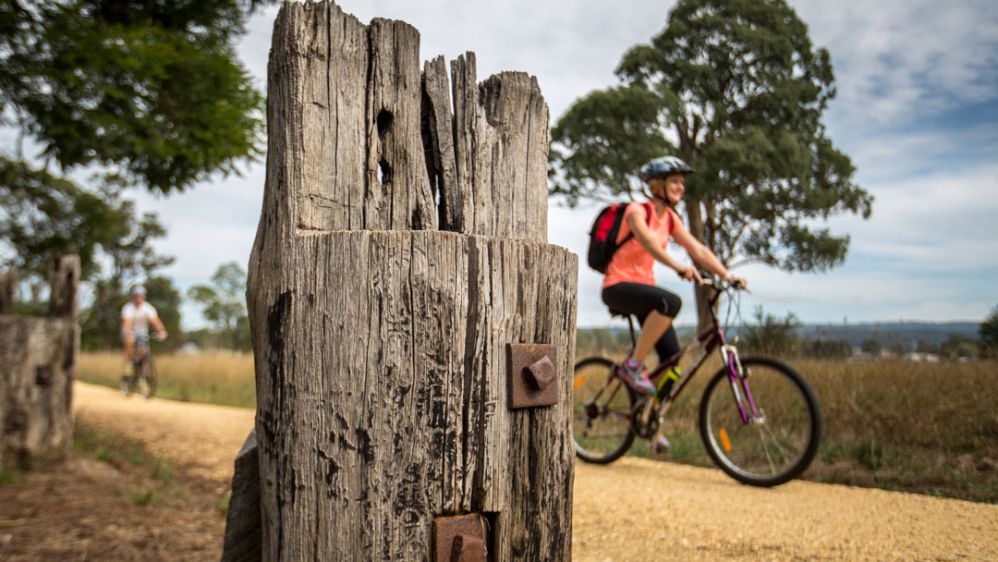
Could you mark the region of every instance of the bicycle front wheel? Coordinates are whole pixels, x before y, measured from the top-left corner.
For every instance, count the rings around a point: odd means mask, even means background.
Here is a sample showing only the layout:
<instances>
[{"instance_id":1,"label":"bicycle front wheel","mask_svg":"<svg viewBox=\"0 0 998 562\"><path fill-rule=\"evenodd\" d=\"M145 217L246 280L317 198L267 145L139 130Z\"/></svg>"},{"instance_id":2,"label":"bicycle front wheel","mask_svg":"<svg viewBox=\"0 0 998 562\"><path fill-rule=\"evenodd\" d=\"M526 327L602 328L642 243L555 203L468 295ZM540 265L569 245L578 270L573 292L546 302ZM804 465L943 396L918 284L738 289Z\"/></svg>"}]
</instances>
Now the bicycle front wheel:
<instances>
[{"instance_id":1,"label":"bicycle front wheel","mask_svg":"<svg viewBox=\"0 0 998 562\"><path fill-rule=\"evenodd\" d=\"M144 362L143 377L144 385L142 394L147 399L154 397L156 393L158 377L153 359L150 355Z\"/></svg>"},{"instance_id":2,"label":"bicycle front wheel","mask_svg":"<svg viewBox=\"0 0 998 562\"><path fill-rule=\"evenodd\" d=\"M573 436L577 456L586 462L604 464L612 462L627 452L635 437L631 422L631 414L635 398L630 388L614 375L615 363L604 357L590 357L580 361L575 365L573 388Z\"/></svg>"},{"instance_id":3,"label":"bicycle front wheel","mask_svg":"<svg viewBox=\"0 0 998 562\"><path fill-rule=\"evenodd\" d=\"M746 484L765 487L776 486L796 477L808 467L817 452L821 431L821 418L819 406L812 390L803 377L785 363L770 358L745 358L741 361L746 383L730 379L727 367L722 368L707 385L700 406L700 433L708 454L721 469L735 479ZM746 422L743 413L749 418Z\"/></svg>"}]
</instances>

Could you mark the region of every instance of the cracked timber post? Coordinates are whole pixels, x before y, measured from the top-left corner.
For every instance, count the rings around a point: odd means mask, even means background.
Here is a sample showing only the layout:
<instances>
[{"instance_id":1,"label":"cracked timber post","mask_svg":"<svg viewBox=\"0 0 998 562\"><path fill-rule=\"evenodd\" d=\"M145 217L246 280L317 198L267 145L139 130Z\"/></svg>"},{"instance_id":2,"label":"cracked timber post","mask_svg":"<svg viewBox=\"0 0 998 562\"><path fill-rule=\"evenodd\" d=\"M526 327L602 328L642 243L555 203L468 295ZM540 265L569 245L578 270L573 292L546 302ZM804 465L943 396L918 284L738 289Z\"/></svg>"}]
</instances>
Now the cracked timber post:
<instances>
[{"instance_id":1,"label":"cracked timber post","mask_svg":"<svg viewBox=\"0 0 998 562\"><path fill-rule=\"evenodd\" d=\"M331 2L285 3L275 23L269 67L267 174L263 208L249 268L248 302L256 361L258 457L263 560L433 560L435 518L479 512L489 535L486 544L490 560L566 560L570 558L573 467L570 377L574 352L577 257L546 242L548 110L534 77L509 71L477 83L473 52L451 61L449 76L442 56L419 67L418 31L404 22L376 19L366 26ZM553 344L559 400L552 406L512 410L508 404L509 343ZM480 543L474 536L461 536L456 550Z\"/></svg>"},{"instance_id":2,"label":"cracked timber post","mask_svg":"<svg viewBox=\"0 0 998 562\"><path fill-rule=\"evenodd\" d=\"M0 468L11 466L27 469L44 462L61 460L68 452L72 439L73 420L71 412L72 386L79 343L79 330L77 326L77 295L80 272L80 262L78 256L64 256L57 261L50 276L50 301L48 317L16 317L14 309L14 291L17 276L12 272L0 273Z\"/></svg>"}]
</instances>

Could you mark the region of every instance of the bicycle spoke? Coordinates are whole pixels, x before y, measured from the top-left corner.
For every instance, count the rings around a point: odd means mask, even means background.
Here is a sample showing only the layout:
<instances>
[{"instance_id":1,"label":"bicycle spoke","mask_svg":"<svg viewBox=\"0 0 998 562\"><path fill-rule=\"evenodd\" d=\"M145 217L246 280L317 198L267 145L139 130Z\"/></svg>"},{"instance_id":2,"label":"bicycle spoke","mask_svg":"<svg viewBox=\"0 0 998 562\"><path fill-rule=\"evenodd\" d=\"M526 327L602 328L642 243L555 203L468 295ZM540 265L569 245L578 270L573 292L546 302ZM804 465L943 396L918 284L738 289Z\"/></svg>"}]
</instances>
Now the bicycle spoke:
<instances>
[{"instance_id":1,"label":"bicycle spoke","mask_svg":"<svg viewBox=\"0 0 998 562\"><path fill-rule=\"evenodd\" d=\"M761 439L760 441L762 445L768 461L770 468L771 474L776 473L777 469L776 464L774 463L765 439ZM763 431L759 431L760 435Z\"/></svg>"},{"instance_id":2,"label":"bicycle spoke","mask_svg":"<svg viewBox=\"0 0 998 562\"><path fill-rule=\"evenodd\" d=\"M792 452L781 443L781 439L776 435L772 431L767 425L764 424L759 426L762 432L769 436L774 447L778 449L784 459L788 459L792 458Z\"/></svg>"}]
</instances>

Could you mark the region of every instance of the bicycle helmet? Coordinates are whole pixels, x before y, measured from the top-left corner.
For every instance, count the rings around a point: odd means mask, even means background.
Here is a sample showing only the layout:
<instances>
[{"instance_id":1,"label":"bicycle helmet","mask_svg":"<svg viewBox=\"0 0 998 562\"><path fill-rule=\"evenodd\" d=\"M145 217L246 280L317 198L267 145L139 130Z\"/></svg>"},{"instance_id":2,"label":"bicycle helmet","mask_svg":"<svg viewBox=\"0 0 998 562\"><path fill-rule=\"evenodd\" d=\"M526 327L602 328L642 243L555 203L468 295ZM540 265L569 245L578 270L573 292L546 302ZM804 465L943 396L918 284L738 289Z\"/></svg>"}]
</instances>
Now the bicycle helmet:
<instances>
[{"instance_id":1,"label":"bicycle helmet","mask_svg":"<svg viewBox=\"0 0 998 562\"><path fill-rule=\"evenodd\" d=\"M140 295L145 296L146 294L146 290L142 285L138 285L133 287L132 292L131 291L132 296Z\"/></svg>"},{"instance_id":2,"label":"bicycle helmet","mask_svg":"<svg viewBox=\"0 0 998 562\"><path fill-rule=\"evenodd\" d=\"M695 172L692 168L682 160L674 156L663 156L654 159L644 165L639 172L639 176L641 180L646 182L653 178L667 176L671 174L687 174Z\"/></svg>"}]
</instances>

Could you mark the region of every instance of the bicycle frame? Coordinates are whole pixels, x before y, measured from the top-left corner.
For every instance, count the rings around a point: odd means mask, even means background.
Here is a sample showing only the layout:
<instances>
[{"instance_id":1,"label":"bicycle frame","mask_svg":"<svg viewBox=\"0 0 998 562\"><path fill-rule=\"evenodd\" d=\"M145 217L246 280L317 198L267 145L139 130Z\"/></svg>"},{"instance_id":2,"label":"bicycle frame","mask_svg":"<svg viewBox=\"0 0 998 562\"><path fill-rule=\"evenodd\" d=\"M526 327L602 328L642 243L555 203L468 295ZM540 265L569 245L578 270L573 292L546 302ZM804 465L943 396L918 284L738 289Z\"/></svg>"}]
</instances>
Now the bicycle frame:
<instances>
[{"instance_id":1,"label":"bicycle frame","mask_svg":"<svg viewBox=\"0 0 998 562\"><path fill-rule=\"evenodd\" d=\"M715 289L715 295L708 303L712 321L711 325L698 334L696 338L667 360L662 362L649 374L649 379L659 388L649 406L658 403L657 414L661 422L668 409L714 350L720 350L721 358L727 368L729 382L742 422L746 424L763 419L752 395L749 385L748 377L743 371L736 347L727 343L723 329L713 308L723 292ZM686 373L671 387L667 395L661 396L660 379L665 376L668 370L678 365L681 360L694 347L700 347L700 353ZM627 316L632 342L632 352L636 342L633 318ZM645 416L649 415L651 408L647 408Z\"/></svg>"}]
</instances>

